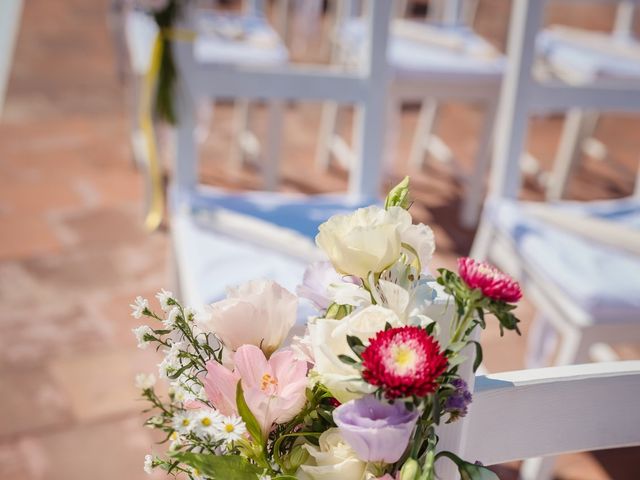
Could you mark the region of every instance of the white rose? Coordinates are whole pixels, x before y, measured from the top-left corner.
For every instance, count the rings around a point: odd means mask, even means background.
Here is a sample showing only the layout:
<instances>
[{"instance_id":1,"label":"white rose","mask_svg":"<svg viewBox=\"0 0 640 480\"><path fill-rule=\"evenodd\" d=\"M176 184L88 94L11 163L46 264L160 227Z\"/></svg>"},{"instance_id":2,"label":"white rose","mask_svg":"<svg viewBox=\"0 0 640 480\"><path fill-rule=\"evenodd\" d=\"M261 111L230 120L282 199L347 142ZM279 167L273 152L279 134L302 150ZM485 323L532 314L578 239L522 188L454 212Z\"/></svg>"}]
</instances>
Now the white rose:
<instances>
[{"instance_id":1,"label":"white rose","mask_svg":"<svg viewBox=\"0 0 640 480\"><path fill-rule=\"evenodd\" d=\"M304 445L310 455L307 464L301 465L296 477L302 480L360 480L365 477L366 463L358 459L354 451L343 438L338 428L331 428L322 433L319 439L319 447Z\"/></svg>"},{"instance_id":2,"label":"white rose","mask_svg":"<svg viewBox=\"0 0 640 480\"><path fill-rule=\"evenodd\" d=\"M407 230L411 224L411 216L407 211L399 207L391 207L388 211L374 205L366 208L361 208L350 214L333 216L319 227L319 233L316 238L316 243L327 255L335 268L339 273L366 278L370 272L380 272L398 260L401 252L401 232Z\"/></svg>"},{"instance_id":3,"label":"white rose","mask_svg":"<svg viewBox=\"0 0 640 480\"><path fill-rule=\"evenodd\" d=\"M260 347L264 352L268 356L281 346L296 321L297 303L297 297L273 281L263 280L255 280L236 288L230 288L227 292L227 299L215 303L206 307L204 312L200 313L197 318L198 325L206 332L214 332L222 341L226 347L233 351L245 344L250 344Z\"/></svg>"},{"instance_id":4,"label":"white rose","mask_svg":"<svg viewBox=\"0 0 640 480\"><path fill-rule=\"evenodd\" d=\"M375 336L377 332L384 330L387 322L394 328L402 325L397 315L389 309L373 305L357 311L340 320L326 319L316 319L309 324L311 344L315 360L313 373L320 382L342 403L372 392L374 388L360 379L360 373L356 368L341 361L339 355L346 355L356 358L347 341L347 335L357 337L366 345L369 339Z\"/></svg>"}]
</instances>

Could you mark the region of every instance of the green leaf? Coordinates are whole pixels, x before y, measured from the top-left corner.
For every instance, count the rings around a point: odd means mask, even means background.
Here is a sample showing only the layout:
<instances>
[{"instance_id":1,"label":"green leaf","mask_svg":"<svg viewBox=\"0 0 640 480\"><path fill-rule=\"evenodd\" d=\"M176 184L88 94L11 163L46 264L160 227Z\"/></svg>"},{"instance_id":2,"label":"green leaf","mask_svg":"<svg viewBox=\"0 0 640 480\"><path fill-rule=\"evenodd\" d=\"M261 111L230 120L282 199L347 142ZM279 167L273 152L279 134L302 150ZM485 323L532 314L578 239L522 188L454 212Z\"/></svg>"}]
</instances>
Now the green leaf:
<instances>
[{"instance_id":1,"label":"green leaf","mask_svg":"<svg viewBox=\"0 0 640 480\"><path fill-rule=\"evenodd\" d=\"M389 208L394 206L398 206L404 209L408 209L410 205L409 192L409 178L407 175L400 183L391 189L387 196L385 200L385 209L389 210Z\"/></svg>"},{"instance_id":2,"label":"green leaf","mask_svg":"<svg viewBox=\"0 0 640 480\"><path fill-rule=\"evenodd\" d=\"M461 480L500 480L496 474L484 466L477 464L473 464L463 460L451 452L443 451L436 454L436 459L443 456L448 458L455 463L460 474Z\"/></svg>"},{"instance_id":3,"label":"green leaf","mask_svg":"<svg viewBox=\"0 0 640 480\"><path fill-rule=\"evenodd\" d=\"M357 361L351 357L346 355L340 354L342 355L338 355L339 360L340 360L344 363L349 365L353 365L357 363Z\"/></svg>"},{"instance_id":4,"label":"green leaf","mask_svg":"<svg viewBox=\"0 0 640 480\"><path fill-rule=\"evenodd\" d=\"M236 393L236 401L238 412L245 424L249 433L256 443L264 447L265 439L263 439L261 427L256 418L250 410L245 400L241 383L241 381L238 381Z\"/></svg>"},{"instance_id":5,"label":"green leaf","mask_svg":"<svg viewBox=\"0 0 640 480\"><path fill-rule=\"evenodd\" d=\"M473 365L473 372L475 373L479 367L483 360L483 352L482 347L480 343L476 341L471 341L468 343L474 344L476 348L476 353Z\"/></svg>"},{"instance_id":6,"label":"green leaf","mask_svg":"<svg viewBox=\"0 0 640 480\"><path fill-rule=\"evenodd\" d=\"M355 336L347 335L346 339L349 346L354 353L360 357L362 353L365 349L365 347L361 340L357 337Z\"/></svg>"},{"instance_id":7,"label":"green leaf","mask_svg":"<svg viewBox=\"0 0 640 480\"><path fill-rule=\"evenodd\" d=\"M420 476L421 472L420 466L416 460L410 457L404 464L400 472L400 480L416 480Z\"/></svg>"},{"instance_id":8,"label":"green leaf","mask_svg":"<svg viewBox=\"0 0 640 480\"><path fill-rule=\"evenodd\" d=\"M252 464L244 457L236 455L229 455L221 456L209 454L199 454L187 452L179 452L171 455L176 459L198 470L200 474L205 476L213 480L244 480L252 478L257 478L263 473L264 469Z\"/></svg>"}]
</instances>

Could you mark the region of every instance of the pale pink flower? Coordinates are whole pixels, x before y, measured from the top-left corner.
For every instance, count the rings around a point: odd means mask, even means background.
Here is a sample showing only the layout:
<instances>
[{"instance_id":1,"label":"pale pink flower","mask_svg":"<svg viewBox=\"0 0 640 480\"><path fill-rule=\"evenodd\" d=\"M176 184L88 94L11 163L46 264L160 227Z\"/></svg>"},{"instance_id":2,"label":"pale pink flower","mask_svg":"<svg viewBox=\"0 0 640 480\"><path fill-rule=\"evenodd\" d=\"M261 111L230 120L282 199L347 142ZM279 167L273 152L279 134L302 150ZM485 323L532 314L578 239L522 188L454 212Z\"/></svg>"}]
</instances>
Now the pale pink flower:
<instances>
[{"instance_id":1,"label":"pale pink flower","mask_svg":"<svg viewBox=\"0 0 640 480\"><path fill-rule=\"evenodd\" d=\"M296 359L293 350L285 349L275 352L268 360L260 349L253 345L243 345L236 350L234 357L235 369L232 371L214 361L207 362L207 374L203 381L206 393L213 406L225 415L237 414L236 399L237 382L241 381L247 405L260 424L264 435L268 433L274 423L283 423L292 419L302 408L306 400L305 392L307 384L307 362Z\"/></svg>"},{"instance_id":2,"label":"pale pink flower","mask_svg":"<svg viewBox=\"0 0 640 480\"><path fill-rule=\"evenodd\" d=\"M485 262L481 262L468 257L457 259L459 275L468 286L473 289L480 289L485 296L495 300L511 303L517 302L522 296L522 292L520 286L516 281L493 266Z\"/></svg>"},{"instance_id":3,"label":"pale pink flower","mask_svg":"<svg viewBox=\"0 0 640 480\"><path fill-rule=\"evenodd\" d=\"M198 315L198 323L205 331L215 333L229 350L236 351L241 345L250 344L260 347L268 356L280 347L295 323L297 312L297 297L273 281L265 280L255 280L235 288L228 288L226 299L205 307L205 311Z\"/></svg>"}]
</instances>

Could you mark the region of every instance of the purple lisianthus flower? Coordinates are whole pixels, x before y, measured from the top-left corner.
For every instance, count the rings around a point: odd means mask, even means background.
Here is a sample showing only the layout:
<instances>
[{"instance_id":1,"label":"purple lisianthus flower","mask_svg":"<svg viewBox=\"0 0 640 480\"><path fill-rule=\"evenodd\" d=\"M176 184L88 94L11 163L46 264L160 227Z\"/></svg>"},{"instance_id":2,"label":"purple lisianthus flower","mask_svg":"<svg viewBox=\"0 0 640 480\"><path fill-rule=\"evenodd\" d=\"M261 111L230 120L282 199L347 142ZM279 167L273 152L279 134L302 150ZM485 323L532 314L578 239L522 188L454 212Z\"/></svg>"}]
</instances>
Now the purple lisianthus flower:
<instances>
[{"instance_id":1,"label":"purple lisianthus flower","mask_svg":"<svg viewBox=\"0 0 640 480\"><path fill-rule=\"evenodd\" d=\"M302 285L298 286L296 292L298 296L309 300L320 310L326 310L332 302L328 294L328 289L331 284L338 283L343 281L342 277L335 270L330 262L326 261L319 261L309 265L305 271Z\"/></svg>"},{"instance_id":2,"label":"purple lisianthus flower","mask_svg":"<svg viewBox=\"0 0 640 480\"><path fill-rule=\"evenodd\" d=\"M373 396L368 396L350 401L336 408L333 413L334 420L339 429L342 436L355 452L360 460L370 462L382 462L390 464L399 460L405 451L419 416L419 411L409 411L402 402L396 402L392 404L378 400Z\"/></svg>"},{"instance_id":3,"label":"purple lisianthus flower","mask_svg":"<svg viewBox=\"0 0 640 480\"><path fill-rule=\"evenodd\" d=\"M462 378L457 378L451 381L451 383L455 388L455 392L446 399L444 408L446 412L450 413L450 421L454 421L461 417L463 417L467 414L469 405L472 401L472 395L469 391L467 383Z\"/></svg>"}]
</instances>

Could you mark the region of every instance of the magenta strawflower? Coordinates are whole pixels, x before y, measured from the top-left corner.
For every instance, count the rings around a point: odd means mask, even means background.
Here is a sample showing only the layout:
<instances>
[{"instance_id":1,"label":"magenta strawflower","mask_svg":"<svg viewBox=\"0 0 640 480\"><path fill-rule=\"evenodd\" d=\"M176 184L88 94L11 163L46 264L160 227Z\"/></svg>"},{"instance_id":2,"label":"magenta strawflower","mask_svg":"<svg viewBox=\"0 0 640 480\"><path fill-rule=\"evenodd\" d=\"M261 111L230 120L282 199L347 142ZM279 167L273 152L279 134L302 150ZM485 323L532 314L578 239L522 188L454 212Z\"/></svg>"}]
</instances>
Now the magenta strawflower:
<instances>
[{"instance_id":1,"label":"magenta strawflower","mask_svg":"<svg viewBox=\"0 0 640 480\"><path fill-rule=\"evenodd\" d=\"M469 257L464 257L457 260L459 275L468 286L473 289L480 289L485 296L495 300L511 303L517 302L522 296L522 292L519 284L513 279L493 266L485 262L478 261Z\"/></svg>"},{"instance_id":2,"label":"magenta strawflower","mask_svg":"<svg viewBox=\"0 0 640 480\"><path fill-rule=\"evenodd\" d=\"M423 397L435 391L437 387L437 381L447 368L447 359L440 351L439 343L423 329L415 326L406 326L398 328L393 328L377 333L375 338L370 339L370 344L362 353L363 365L362 378L370 384L380 387L384 390L386 398L391 399L405 397L413 395Z\"/></svg>"}]
</instances>

